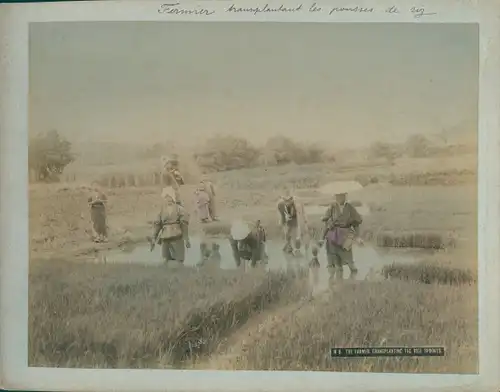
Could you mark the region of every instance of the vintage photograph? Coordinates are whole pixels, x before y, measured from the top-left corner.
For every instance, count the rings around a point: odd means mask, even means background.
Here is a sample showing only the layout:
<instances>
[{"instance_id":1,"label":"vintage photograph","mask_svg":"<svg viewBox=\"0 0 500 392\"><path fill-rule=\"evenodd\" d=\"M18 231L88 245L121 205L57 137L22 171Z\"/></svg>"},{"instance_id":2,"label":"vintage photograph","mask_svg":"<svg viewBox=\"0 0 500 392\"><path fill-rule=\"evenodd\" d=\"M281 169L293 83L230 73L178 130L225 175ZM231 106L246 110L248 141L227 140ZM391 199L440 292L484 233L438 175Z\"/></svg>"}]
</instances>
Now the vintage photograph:
<instances>
[{"instance_id":1,"label":"vintage photograph","mask_svg":"<svg viewBox=\"0 0 500 392\"><path fill-rule=\"evenodd\" d=\"M29 24L29 229L30 233L28 358L30 367L329 371L334 372L445 373L477 374L478 370L478 184L479 28L477 24L423 23L127 22L52 22ZM338 358L332 355L331 348L431 347L442 347L445 355Z\"/></svg>"}]
</instances>

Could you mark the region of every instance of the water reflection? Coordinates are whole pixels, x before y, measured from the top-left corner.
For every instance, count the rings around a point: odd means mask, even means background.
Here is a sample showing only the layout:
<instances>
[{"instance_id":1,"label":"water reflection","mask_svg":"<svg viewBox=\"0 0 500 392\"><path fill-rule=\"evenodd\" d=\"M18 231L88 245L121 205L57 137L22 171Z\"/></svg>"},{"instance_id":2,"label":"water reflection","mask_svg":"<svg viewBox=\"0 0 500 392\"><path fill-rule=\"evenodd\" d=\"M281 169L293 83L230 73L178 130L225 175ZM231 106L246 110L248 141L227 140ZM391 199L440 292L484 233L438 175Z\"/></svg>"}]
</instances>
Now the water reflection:
<instances>
[{"instance_id":1,"label":"water reflection","mask_svg":"<svg viewBox=\"0 0 500 392\"><path fill-rule=\"evenodd\" d=\"M395 261L402 262L414 262L417 257L417 253L396 251L384 251L367 244L363 246L355 246L353 250L358 272L354 278L359 281L365 279L386 265ZM163 264L160 247L156 247L151 253L149 243L139 245L131 245L99 254L95 262L118 263L135 263L151 265L159 265ZM267 254L269 258L268 263L263 267L270 270L298 269L307 267L311 256L303 253L297 256L283 253L281 242L269 240L266 245ZM221 269L236 269L229 242L225 239L212 239L220 245ZM186 250L186 259L184 265L188 267L195 267L201 261L200 245L201 239L197 237L191 237L191 248ZM318 256L320 265L319 276L328 278L328 272L324 247ZM349 268L345 265L343 279L349 278L350 273Z\"/></svg>"}]
</instances>

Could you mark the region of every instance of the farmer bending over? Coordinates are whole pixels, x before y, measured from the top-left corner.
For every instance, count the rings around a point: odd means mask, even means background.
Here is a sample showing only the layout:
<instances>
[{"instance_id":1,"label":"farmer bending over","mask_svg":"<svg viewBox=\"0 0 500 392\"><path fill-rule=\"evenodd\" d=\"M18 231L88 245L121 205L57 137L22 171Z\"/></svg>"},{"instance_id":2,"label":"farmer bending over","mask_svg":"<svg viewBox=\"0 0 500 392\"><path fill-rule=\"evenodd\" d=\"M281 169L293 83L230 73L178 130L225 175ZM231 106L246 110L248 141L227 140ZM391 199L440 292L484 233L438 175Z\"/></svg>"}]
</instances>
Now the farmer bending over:
<instances>
[{"instance_id":1,"label":"farmer bending over","mask_svg":"<svg viewBox=\"0 0 500 392\"><path fill-rule=\"evenodd\" d=\"M258 220L255 227L251 228L249 225L242 221L237 221L232 224L230 237L229 239L236 265L239 267L242 260L250 260L252 268L256 266L257 262L267 262L267 256L265 250L265 240L266 242L265 231Z\"/></svg>"}]
</instances>

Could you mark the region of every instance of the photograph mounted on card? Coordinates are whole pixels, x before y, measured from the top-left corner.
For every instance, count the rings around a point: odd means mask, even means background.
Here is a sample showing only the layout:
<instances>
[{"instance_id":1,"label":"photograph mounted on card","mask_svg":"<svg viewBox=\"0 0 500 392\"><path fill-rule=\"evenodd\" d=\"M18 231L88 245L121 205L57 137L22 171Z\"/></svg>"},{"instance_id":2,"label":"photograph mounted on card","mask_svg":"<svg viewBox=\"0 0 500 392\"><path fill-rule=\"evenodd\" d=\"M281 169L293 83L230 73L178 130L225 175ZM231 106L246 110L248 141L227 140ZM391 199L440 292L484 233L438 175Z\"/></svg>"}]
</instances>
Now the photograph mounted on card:
<instances>
[{"instance_id":1,"label":"photograph mounted on card","mask_svg":"<svg viewBox=\"0 0 500 392\"><path fill-rule=\"evenodd\" d=\"M35 23L30 26L30 264L30 366L57 366L113 368L189 368L245 370L303 370L477 373L477 146L479 30L476 24L337 24L251 23L231 24L156 23L142 22ZM334 341L336 346L445 346L452 356L402 361L398 358L337 361L327 355ZM322 280L311 305L307 285L309 249L318 247ZM212 261L212 243L220 245L221 268L204 271ZM86 205L88 192L103 193L107 202ZM160 51L152 41L170 36L183 36L182 43L165 40ZM258 219L267 236L260 239L253 229ZM148 234L160 245L150 251ZM173 169L181 175L184 184L176 182ZM195 348L191 342L201 339L207 343ZM231 232L235 220L246 224ZM308 208L319 206L319 215ZM247 259L250 268L240 271ZM369 233L370 239L358 244Z\"/></svg>"},{"instance_id":2,"label":"photograph mounted on card","mask_svg":"<svg viewBox=\"0 0 500 392\"><path fill-rule=\"evenodd\" d=\"M485 6L467 5L452 9L439 2L430 6L405 2L377 3L208 1L159 3L112 2L39 4L5 7L2 44L10 61L1 65L0 78L7 88L1 92L2 160L2 203L2 340L2 369L12 388L50 390L158 389L160 384L174 390L327 389L333 384L353 388L406 388L408 377L420 388L432 381L433 388L464 385L495 386L498 354L494 329L499 319L491 310L497 298L497 261L498 193L498 65L500 24ZM490 299L479 308L481 297Z\"/></svg>"}]
</instances>

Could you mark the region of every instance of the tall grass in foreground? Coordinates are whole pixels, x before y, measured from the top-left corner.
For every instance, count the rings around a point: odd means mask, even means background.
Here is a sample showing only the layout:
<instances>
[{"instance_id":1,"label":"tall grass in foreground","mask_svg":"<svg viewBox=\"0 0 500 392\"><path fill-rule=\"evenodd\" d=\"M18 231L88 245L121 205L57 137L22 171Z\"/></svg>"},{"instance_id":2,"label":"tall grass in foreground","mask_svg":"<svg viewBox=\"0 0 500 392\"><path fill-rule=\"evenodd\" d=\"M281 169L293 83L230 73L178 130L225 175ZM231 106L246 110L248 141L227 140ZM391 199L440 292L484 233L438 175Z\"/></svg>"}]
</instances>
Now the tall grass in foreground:
<instances>
[{"instance_id":1,"label":"tall grass in foreground","mask_svg":"<svg viewBox=\"0 0 500 392\"><path fill-rule=\"evenodd\" d=\"M361 281L338 284L333 292L310 302L302 300L305 292L305 282L298 273L270 274L257 270L250 274L239 271L222 271L210 275L189 269L173 271L162 267L149 267L138 265L102 265L71 263L42 262L32 265L30 273L29 352L29 366L117 368L168 368L191 367L194 360L199 366L220 369L369 371L380 372L438 372L473 373L477 371L477 288L476 284L456 286L422 285L395 280L378 282ZM369 358L331 359L328 355L330 347L377 346L419 346L424 345L445 346L446 357L396 358ZM214 356L221 343L231 334L233 343L225 355ZM260 312L258 319L242 325Z\"/></svg>"},{"instance_id":2,"label":"tall grass in foreground","mask_svg":"<svg viewBox=\"0 0 500 392\"><path fill-rule=\"evenodd\" d=\"M296 370L354 372L465 373L478 373L478 331L477 286L430 286L399 282L362 282L341 285L328 297L308 306L299 307L294 311L270 318L249 331L246 338L223 355L208 362L207 368L233 370ZM330 347L377 347L381 346L445 346L445 357L329 358Z\"/></svg>"},{"instance_id":3,"label":"tall grass in foreground","mask_svg":"<svg viewBox=\"0 0 500 392\"><path fill-rule=\"evenodd\" d=\"M407 281L428 284L446 284L453 285L472 284L477 282L477 271L473 271L469 269L458 268L426 262L420 262L412 264L393 263L384 267L381 273L387 278L394 278Z\"/></svg>"},{"instance_id":4,"label":"tall grass in foreground","mask_svg":"<svg viewBox=\"0 0 500 392\"><path fill-rule=\"evenodd\" d=\"M252 313L265 309L280 300L297 300L303 293L300 279L294 273L270 274L258 270L245 274L240 271L219 271L216 275L191 269L171 270L164 267L149 267L137 265L102 265L50 262L38 262L31 266L29 293L29 366L124 368L153 368L176 367L202 353L209 352L229 330L246 321Z\"/></svg>"}]
</instances>

